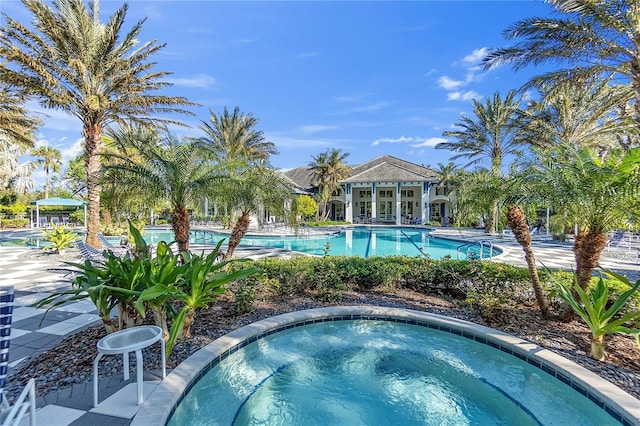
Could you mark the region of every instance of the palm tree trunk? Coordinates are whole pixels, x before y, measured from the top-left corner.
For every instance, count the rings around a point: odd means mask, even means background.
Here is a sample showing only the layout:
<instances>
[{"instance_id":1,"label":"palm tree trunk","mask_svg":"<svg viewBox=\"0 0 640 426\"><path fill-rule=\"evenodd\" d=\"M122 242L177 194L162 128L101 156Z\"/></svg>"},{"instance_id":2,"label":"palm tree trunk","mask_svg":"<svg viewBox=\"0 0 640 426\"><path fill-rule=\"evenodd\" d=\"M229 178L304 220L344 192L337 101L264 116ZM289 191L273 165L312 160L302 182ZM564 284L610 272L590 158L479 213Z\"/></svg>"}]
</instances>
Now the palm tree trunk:
<instances>
[{"instance_id":1,"label":"palm tree trunk","mask_svg":"<svg viewBox=\"0 0 640 426\"><path fill-rule=\"evenodd\" d=\"M114 321L112 317L110 312L104 313L100 312L100 317L106 330L107 334L110 334L118 330L117 326Z\"/></svg>"},{"instance_id":2,"label":"palm tree trunk","mask_svg":"<svg viewBox=\"0 0 640 426\"><path fill-rule=\"evenodd\" d=\"M119 302L118 305L118 329L120 330L137 326L142 324L143 319L139 312L133 303Z\"/></svg>"},{"instance_id":3,"label":"palm tree trunk","mask_svg":"<svg viewBox=\"0 0 640 426\"><path fill-rule=\"evenodd\" d=\"M494 202L491 207L487 220L485 230L488 233L493 234L495 233L495 229L497 210L497 202Z\"/></svg>"},{"instance_id":4,"label":"palm tree trunk","mask_svg":"<svg viewBox=\"0 0 640 426\"><path fill-rule=\"evenodd\" d=\"M636 95L634 106L636 121L636 125L640 130L640 62L636 56L631 61L632 76L631 80L632 86L634 91Z\"/></svg>"},{"instance_id":5,"label":"palm tree trunk","mask_svg":"<svg viewBox=\"0 0 640 426\"><path fill-rule=\"evenodd\" d=\"M179 252L187 251L189 248L190 220L188 210L184 207L175 207L172 213L172 226L178 247Z\"/></svg>"},{"instance_id":6,"label":"palm tree trunk","mask_svg":"<svg viewBox=\"0 0 640 426\"><path fill-rule=\"evenodd\" d=\"M151 308L154 318L154 323L162 329L162 336L165 341L169 338L169 331L167 321L167 311L163 304L163 306L150 305L150 310Z\"/></svg>"},{"instance_id":7,"label":"palm tree trunk","mask_svg":"<svg viewBox=\"0 0 640 426\"><path fill-rule=\"evenodd\" d=\"M45 198L49 198L49 187L50 189L49 182L49 168L47 165L45 168Z\"/></svg>"},{"instance_id":8,"label":"palm tree trunk","mask_svg":"<svg viewBox=\"0 0 640 426\"><path fill-rule=\"evenodd\" d=\"M543 317L549 317L549 308L541 286L535 259L531 244L531 238L529 228L526 221L526 217L523 211L516 206L509 206L507 213L507 222L513 233L515 238L519 242L523 249L530 274L533 287L537 302L540 308Z\"/></svg>"},{"instance_id":9,"label":"palm tree trunk","mask_svg":"<svg viewBox=\"0 0 640 426\"><path fill-rule=\"evenodd\" d=\"M590 356L594 359L600 361L604 361L605 355L604 336L600 336L596 338L592 338L590 350Z\"/></svg>"},{"instance_id":10,"label":"palm tree trunk","mask_svg":"<svg viewBox=\"0 0 640 426\"><path fill-rule=\"evenodd\" d=\"M101 248L101 242L98 236L100 229L100 191L101 193L100 181L101 165L100 154L102 146L101 138L102 130L100 125L87 124L84 128L85 144L85 162L87 185L87 210L88 216L86 225L87 229L86 243L95 248Z\"/></svg>"},{"instance_id":11,"label":"palm tree trunk","mask_svg":"<svg viewBox=\"0 0 640 426\"><path fill-rule=\"evenodd\" d=\"M598 267L600 256L602 252L605 248L607 243L606 235L602 233L587 232L578 232L575 238L574 249L576 260L576 273L578 278L578 282L581 288L586 291L589 285L594 269Z\"/></svg>"},{"instance_id":12,"label":"palm tree trunk","mask_svg":"<svg viewBox=\"0 0 640 426\"><path fill-rule=\"evenodd\" d=\"M195 311L187 311L185 315L182 337L185 339L187 339L191 338L191 333L190 329L195 319Z\"/></svg>"},{"instance_id":13,"label":"palm tree trunk","mask_svg":"<svg viewBox=\"0 0 640 426\"><path fill-rule=\"evenodd\" d=\"M248 212L243 212L242 216L238 220L231 233L229 240L228 248L227 252L225 256L225 260L229 260L232 258L235 248L239 245L242 238L246 233L248 229L250 222L250 217Z\"/></svg>"},{"instance_id":14,"label":"palm tree trunk","mask_svg":"<svg viewBox=\"0 0 640 426\"><path fill-rule=\"evenodd\" d=\"M578 232L575 238L574 247L574 251L576 259L576 274L578 283L582 289L586 291L593 275L593 270L598 267L600 255L606 246L607 239L605 234L601 233L592 233L587 231L585 232ZM566 303L560 315L561 321L568 322L574 318L575 314L571 307Z\"/></svg>"}]
</instances>

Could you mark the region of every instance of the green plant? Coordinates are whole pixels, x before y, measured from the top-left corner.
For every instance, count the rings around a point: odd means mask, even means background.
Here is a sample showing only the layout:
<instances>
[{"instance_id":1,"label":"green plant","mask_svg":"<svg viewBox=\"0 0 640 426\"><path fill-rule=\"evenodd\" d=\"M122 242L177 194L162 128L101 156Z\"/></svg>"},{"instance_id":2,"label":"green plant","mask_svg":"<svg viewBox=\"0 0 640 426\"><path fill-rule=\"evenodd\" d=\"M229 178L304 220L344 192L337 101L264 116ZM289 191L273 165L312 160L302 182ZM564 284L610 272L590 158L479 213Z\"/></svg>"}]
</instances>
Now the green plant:
<instances>
[{"instance_id":1,"label":"green plant","mask_svg":"<svg viewBox=\"0 0 640 426\"><path fill-rule=\"evenodd\" d=\"M560 285L558 294L565 302L569 304L575 313L580 316L590 329L592 334L590 356L603 362L605 354L604 338L607 334L617 332L635 335L637 342L640 347L640 330L627 327L623 325L631 320L640 316L640 312L631 312L620 317L614 318L633 294L640 288L640 279L633 285L626 277L610 272L606 272L612 276L631 287L617 298L611 306L607 308L609 300L609 290L604 280L601 276L594 290L588 288L588 292L583 290L576 280L573 288L579 299L575 297L570 287L566 285Z\"/></svg>"},{"instance_id":2,"label":"green plant","mask_svg":"<svg viewBox=\"0 0 640 426\"><path fill-rule=\"evenodd\" d=\"M253 308L253 303L256 298L256 293L258 282L253 280L241 280L241 281L235 290L235 311L236 315L240 315L251 312Z\"/></svg>"},{"instance_id":3,"label":"green plant","mask_svg":"<svg viewBox=\"0 0 640 426\"><path fill-rule=\"evenodd\" d=\"M35 306L52 308L73 300L78 300L89 297L98 310L107 333L111 333L120 329L139 324L142 318L135 308L134 301L148 285L146 277L150 268L148 264L152 262L148 248L137 229L130 224L130 232L135 235L138 243L147 250L145 255L136 257L128 254L123 257L119 257L108 251L103 252L104 261L91 261L87 260L83 263L66 262L78 271L72 282L72 290L54 293L48 297L36 303ZM111 317L111 311L118 307L118 320L116 324Z\"/></svg>"},{"instance_id":4,"label":"green plant","mask_svg":"<svg viewBox=\"0 0 640 426\"><path fill-rule=\"evenodd\" d=\"M69 217L72 222L78 224L84 224L84 215L85 215L83 210L77 210L69 214Z\"/></svg>"},{"instance_id":5,"label":"green plant","mask_svg":"<svg viewBox=\"0 0 640 426\"><path fill-rule=\"evenodd\" d=\"M213 251L204 258L196 255L192 256L187 252L181 253L185 261L184 268L184 273L179 281L174 284L168 283L154 285L144 290L137 299L136 306L141 314L144 314L144 302L153 302L159 299L166 300L174 300L182 303L182 307L172 321L167 342L167 359L179 335L190 339L190 329L195 319L196 309L208 307L210 303L214 302L219 295L224 293L226 284L235 280L247 277L256 273L260 269L254 268L240 269L229 273L224 267L233 262L244 262L249 260L239 259L216 263L221 244L225 240L220 240ZM170 273L170 269L165 272Z\"/></svg>"},{"instance_id":6,"label":"green plant","mask_svg":"<svg viewBox=\"0 0 640 426\"><path fill-rule=\"evenodd\" d=\"M51 245L43 248L43 250L53 250L60 253L72 245L79 237L72 229L68 228L64 225L55 225L52 221L51 225L51 229L42 229L47 241L51 242Z\"/></svg>"},{"instance_id":7,"label":"green plant","mask_svg":"<svg viewBox=\"0 0 640 426\"><path fill-rule=\"evenodd\" d=\"M29 219L22 219L18 218L10 219L1 218L0 220L0 224L2 228L23 228L28 226L29 224Z\"/></svg>"},{"instance_id":8,"label":"green plant","mask_svg":"<svg viewBox=\"0 0 640 426\"><path fill-rule=\"evenodd\" d=\"M57 306L73 301L84 299L88 297L94 304L98 310L101 319L108 334L118 330L118 326L111 317L111 311L116 307L120 301L119 294L137 295L136 291L114 287L107 284L112 281L111 278L112 270L105 268L104 264L98 263L94 264L87 259L83 264L68 262L66 263L76 268L78 272L72 283L72 289L60 292L56 292L34 304L36 308L48 307L47 311ZM103 253L107 259L115 256L108 252Z\"/></svg>"}]
</instances>

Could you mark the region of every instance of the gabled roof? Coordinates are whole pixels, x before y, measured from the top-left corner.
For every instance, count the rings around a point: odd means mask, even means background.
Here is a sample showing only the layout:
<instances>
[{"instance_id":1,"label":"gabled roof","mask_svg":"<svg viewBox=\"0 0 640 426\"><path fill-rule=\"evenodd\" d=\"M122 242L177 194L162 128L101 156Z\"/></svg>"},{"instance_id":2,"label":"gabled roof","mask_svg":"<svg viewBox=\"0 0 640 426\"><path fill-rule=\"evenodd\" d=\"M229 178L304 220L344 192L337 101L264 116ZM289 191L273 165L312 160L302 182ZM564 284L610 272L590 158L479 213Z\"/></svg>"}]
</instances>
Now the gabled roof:
<instances>
[{"instance_id":1,"label":"gabled roof","mask_svg":"<svg viewBox=\"0 0 640 426\"><path fill-rule=\"evenodd\" d=\"M388 155L385 155L352 167L352 173L350 177L341 181L341 183L397 182L421 182L425 181L434 182L439 182L439 173L426 167L419 165ZM314 192L315 186L315 179L314 172L308 167L299 167L282 172L282 174L294 183L296 193L310 193Z\"/></svg>"},{"instance_id":2,"label":"gabled roof","mask_svg":"<svg viewBox=\"0 0 640 426\"><path fill-rule=\"evenodd\" d=\"M341 182L345 183L384 182L417 181L439 181L439 175L436 171L389 155L384 155L356 166L352 167L353 173L350 177Z\"/></svg>"},{"instance_id":3,"label":"gabled roof","mask_svg":"<svg viewBox=\"0 0 640 426\"><path fill-rule=\"evenodd\" d=\"M299 167L282 172L285 177L292 181L295 187L295 193L308 193L313 192L314 186L314 172L308 167Z\"/></svg>"}]
</instances>

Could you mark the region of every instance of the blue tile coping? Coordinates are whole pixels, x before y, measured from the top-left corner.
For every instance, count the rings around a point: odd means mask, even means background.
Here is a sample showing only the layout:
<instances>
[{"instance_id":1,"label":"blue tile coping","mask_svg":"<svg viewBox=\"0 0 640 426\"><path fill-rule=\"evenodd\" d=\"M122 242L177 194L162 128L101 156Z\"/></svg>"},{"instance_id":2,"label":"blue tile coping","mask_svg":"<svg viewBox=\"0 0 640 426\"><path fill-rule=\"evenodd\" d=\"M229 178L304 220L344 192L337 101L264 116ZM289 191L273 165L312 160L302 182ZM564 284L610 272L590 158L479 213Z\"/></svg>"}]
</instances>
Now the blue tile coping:
<instances>
[{"instance_id":1,"label":"blue tile coping","mask_svg":"<svg viewBox=\"0 0 640 426\"><path fill-rule=\"evenodd\" d=\"M494 329L457 319L434 314L404 309L369 306L340 306L292 312L259 321L236 330L216 340L198 351L174 369L147 399L132 421L131 426L155 426L167 423L177 406L195 383L215 365L237 350L266 336L291 328L319 322L351 320L382 320L417 325L448 332L486 344L521 359L566 383L604 409L615 419L623 425L640 425L640 401L594 373L559 355L516 337Z\"/></svg>"}]
</instances>

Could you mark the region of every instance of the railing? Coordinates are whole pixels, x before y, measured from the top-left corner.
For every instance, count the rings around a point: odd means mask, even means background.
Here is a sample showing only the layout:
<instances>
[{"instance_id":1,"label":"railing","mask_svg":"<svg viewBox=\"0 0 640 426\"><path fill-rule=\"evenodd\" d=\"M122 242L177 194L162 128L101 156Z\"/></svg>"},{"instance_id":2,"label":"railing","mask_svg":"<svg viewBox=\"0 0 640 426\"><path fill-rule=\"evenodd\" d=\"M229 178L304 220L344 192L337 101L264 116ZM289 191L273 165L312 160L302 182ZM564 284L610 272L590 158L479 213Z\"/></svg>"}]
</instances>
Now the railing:
<instances>
[{"instance_id":1,"label":"railing","mask_svg":"<svg viewBox=\"0 0 640 426\"><path fill-rule=\"evenodd\" d=\"M460 245L457 249L457 259L460 260L460 254L462 250L466 250L465 252L468 258L470 257L471 249L477 245L479 246L479 258L483 259L485 244L489 252L489 259L492 259L493 253L493 243L488 240L482 240L480 241L475 241L467 243Z\"/></svg>"}]
</instances>

